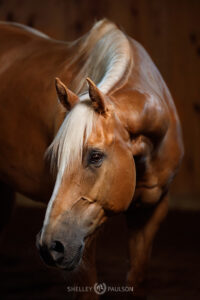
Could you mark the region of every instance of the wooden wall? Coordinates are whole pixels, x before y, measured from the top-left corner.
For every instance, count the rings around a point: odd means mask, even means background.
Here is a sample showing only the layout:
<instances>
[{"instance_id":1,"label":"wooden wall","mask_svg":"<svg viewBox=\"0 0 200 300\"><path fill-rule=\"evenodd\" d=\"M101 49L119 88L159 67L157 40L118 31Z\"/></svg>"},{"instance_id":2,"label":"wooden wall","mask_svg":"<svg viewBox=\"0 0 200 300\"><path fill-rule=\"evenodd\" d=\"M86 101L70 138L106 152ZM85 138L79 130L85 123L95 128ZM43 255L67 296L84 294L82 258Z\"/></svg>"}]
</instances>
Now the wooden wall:
<instances>
[{"instance_id":1,"label":"wooden wall","mask_svg":"<svg viewBox=\"0 0 200 300\"><path fill-rule=\"evenodd\" d=\"M179 174L176 179L172 189L174 195L180 198L195 199L195 204L200 204L200 110L200 0L194 0L97 0L29 0L0 0L0 20L4 20L20 22L39 29L52 36L59 39L72 40L78 37L89 29L95 20L106 17L116 22L131 36L143 44L152 57L161 72L171 91L178 109L182 123L185 147L185 157Z\"/></svg>"}]
</instances>

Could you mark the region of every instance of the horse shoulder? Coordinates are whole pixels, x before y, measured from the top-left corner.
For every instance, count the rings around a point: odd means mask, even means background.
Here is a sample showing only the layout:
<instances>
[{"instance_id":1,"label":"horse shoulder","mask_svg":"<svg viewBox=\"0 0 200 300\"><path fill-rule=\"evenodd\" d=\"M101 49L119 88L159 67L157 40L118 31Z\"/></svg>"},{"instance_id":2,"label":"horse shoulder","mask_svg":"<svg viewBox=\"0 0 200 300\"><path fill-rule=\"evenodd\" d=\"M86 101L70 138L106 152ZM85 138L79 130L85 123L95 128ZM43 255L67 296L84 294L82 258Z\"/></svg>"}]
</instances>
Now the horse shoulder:
<instances>
[{"instance_id":1,"label":"horse shoulder","mask_svg":"<svg viewBox=\"0 0 200 300\"><path fill-rule=\"evenodd\" d=\"M183 155L183 150L182 139L180 129L180 124L173 100L164 81L148 55L142 50L143 54L139 53L135 56L135 70L134 68L127 84L120 90L115 93L114 97L119 114L126 127L129 131L132 142L132 150L136 165L137 181L135 198L139 198L146 203L156 203L168 188L169 184L175 175Z\"/></svg>"}]
</instances>

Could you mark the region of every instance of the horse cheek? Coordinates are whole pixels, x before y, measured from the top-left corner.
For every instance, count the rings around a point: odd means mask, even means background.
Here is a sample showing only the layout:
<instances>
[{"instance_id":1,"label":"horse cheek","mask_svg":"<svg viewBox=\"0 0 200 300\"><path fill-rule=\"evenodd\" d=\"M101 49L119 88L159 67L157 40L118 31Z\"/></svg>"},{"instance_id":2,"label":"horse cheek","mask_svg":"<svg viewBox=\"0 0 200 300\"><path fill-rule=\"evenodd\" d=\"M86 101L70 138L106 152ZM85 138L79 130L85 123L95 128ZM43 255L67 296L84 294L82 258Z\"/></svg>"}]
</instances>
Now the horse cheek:
<instances>
[{"instance_id":1,"label":"horse cheek","mask_svg":"<svg viewBox=\"0 0 200 300\"><path fill-rule=\"evenodd\" d=\"M136 178L135 165L133 160L131 157L131 161L128 159L122 159L120 164L114 167L112 173L113 171L113 177L112 184L110 187L110 197L108 205L110 210L111 210L115 213L120 213L118 212L126 211L130 204L132 200L134 195Z\"/></svg>"}]
</instances>

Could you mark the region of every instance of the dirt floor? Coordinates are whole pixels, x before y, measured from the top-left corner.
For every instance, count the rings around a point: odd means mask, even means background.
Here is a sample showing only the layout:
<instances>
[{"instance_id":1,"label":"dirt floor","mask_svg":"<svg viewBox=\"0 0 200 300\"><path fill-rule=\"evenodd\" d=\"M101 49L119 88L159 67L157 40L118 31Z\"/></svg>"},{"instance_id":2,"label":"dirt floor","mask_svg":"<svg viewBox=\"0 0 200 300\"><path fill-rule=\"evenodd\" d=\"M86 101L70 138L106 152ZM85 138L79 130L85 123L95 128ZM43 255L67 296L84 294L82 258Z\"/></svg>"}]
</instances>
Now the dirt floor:
<instances>
[{"instance_id":1,"label":"dirt floor","mask_svg":"<svg viewBox=\"0 0 200 300\"><path fill-rule=\"evenodd\" d=\"M133 295L129 293L114 292L106 293L100 299L146 299L150 300L179 299L200 299L200 212L170 211L166 220L162 225L154 243L153 253L149 271L147 283ZM46 267L41 261L35 246L35 236L41 227L44 211L38 206L25 206L21 204L16 207L13 216L1 242L0 253L0 264L1 268L0 277L0 299L26 300L31 299L72 299L67 289L68 283L64 275L59 271L52 269ZM125 286L125 279L128 268L127 243L126 239L127 235L125 226L125 222L122 217L116 217L110 222L101 233L98 244L98 249L97 262L99 273L98 283L104 282L109 286Z\"/></svg>"}]
</instances>

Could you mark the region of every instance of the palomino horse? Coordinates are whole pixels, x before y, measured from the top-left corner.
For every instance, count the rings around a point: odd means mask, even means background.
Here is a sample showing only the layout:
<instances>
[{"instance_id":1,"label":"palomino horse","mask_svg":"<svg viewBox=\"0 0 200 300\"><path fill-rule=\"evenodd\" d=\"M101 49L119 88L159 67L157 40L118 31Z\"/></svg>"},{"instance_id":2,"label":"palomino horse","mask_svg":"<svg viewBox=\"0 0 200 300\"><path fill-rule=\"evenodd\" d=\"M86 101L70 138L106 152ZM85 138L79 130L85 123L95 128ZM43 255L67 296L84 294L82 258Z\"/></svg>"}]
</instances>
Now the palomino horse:
<instances>
[{"instance_id":1,"label":"palomino horse","mask_svg":"<svg viewBox=\"0 0 200 300\"><path fill-rule=\"evenodd\" d=\"M48 203L43 226L37 238L37 246L43 259L47 264L67 270L75 269L80 265L83 252L88 250L89 259L93 260L90 247L97 228L112 214L125 212L129 230L130 270L128 274L128 282L135 285L143 280L147 263L151 250L152 242L160 223L166 215L168 205L167 198L169 186L180 164L183 154L183 147L179 119L170 93L157 68L141 45L126 35L114 24L105 19L96 23L90 31L81 38L71 43L54 40L37 31L18 24L1 22L0 27L0 168L1 189L9 196L2 199L4 208L8 212L12 202L11 188L35 200Z\"/></svg>"}]
</instances>

